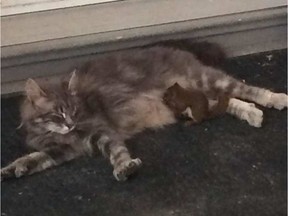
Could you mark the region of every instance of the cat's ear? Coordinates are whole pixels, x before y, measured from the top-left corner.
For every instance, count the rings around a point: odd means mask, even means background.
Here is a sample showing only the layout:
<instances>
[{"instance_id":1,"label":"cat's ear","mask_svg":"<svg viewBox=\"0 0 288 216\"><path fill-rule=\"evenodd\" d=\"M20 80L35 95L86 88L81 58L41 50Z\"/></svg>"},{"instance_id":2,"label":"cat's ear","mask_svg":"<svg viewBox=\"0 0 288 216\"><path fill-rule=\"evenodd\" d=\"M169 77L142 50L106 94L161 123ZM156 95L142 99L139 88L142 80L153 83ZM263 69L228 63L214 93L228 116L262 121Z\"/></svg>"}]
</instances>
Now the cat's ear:
<instances>
[{"instance_id":1,"label":"cat's ear","mask_svg":"<svg viewBox=\"0 0 288 216\"><path fill-rule=\"evenodd\" d=\"M72 95L76 95L77 91L76 90L77 82L78 80L76 72L77 70L75 69L71 74L70 79L68 85L68 89Z\"/></svg>"},{"instance_id":2,"label":"cat's ear","mask_svg":"<svg viewBox=\"0 0 288 216\"><path fill-rule=\"evenodd\" d=\"M26 82L25 87L25 91L28 99L32 102L34 102L39 99L47 96L46 94L40 87L33 79L29 78Z\"/></svg>"}]
</instances>

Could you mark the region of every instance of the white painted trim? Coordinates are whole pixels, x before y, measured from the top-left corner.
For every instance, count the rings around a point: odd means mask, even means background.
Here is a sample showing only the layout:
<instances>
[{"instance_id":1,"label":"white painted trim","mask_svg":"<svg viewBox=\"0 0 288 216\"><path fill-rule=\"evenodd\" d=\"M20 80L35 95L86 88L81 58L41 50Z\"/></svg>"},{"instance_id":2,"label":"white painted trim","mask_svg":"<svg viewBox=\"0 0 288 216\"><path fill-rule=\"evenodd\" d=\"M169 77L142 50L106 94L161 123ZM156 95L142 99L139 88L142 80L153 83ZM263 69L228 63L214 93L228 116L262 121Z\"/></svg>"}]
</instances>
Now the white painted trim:
<instances>
[{"instance_id":1,"label":"white painted trim","mask_svg":"<svg viewBox=\"0 0 288 216\"><path fill-rule=\"evenodd\" d=\"M2 47L24 44L29 44L68 38L74 38L76 37L115 31L176 23L207 18L215 19L222 16L241 13L245 12L262 10L284 6L286 6L286 0L253 0L253 5L250 0L243 0L239 1L223 0L219 3L220 0L150 0L127 0L125 1L119 1L107 4L101 4L69 8L58 10L52 10L41 12L2 17L1 21L2 39ZM118 38L123 35L117 35ZM6 56L5 51L2 54ZM238 24L241 24L241 19ZM80 42L77 41L75 45Z\"/></svg>"},{"instance_id":2,"label":"white painted trim","mask_svg":"<svg viewBox=\"0 0 288 216\"><path fill-rule=\"evenodd\" d=\"M2 11L1 16L6 16L19 14L35 12L50 10L57 9L65 8L95 4L111 2L116 1L121 1L119 0L3 0L2 3L2 8L1 6Z\"/></svg>"},{"instance_id":3,"label":"white painted trim","mask_svg":"<svg viewBox=\"0 0 288 216\"><path fill-rule=\"evenodd\" d=\"M85 52L78 52L79 48L63 51L62 55L59 56L57 51L52 52L50 57L54 54L55 59L49 59L49 55L46 53L36 53L27 58L24 56L19 56L14 59L2 59L1 84L2 95L10 92L21 91L27 78L32 78L43 77L43 79L52 76L58 76L73 69L81 64L94 58L99 53L118 50L137 46L146 45L160 40L171 39L189 38L193 40L215 42L221 45L227 52L229 56L247 55L248 54L272 50L283 49L287 47L287 26L283 24L281 25L279 21L278 21L280 25L277 24L259 27L259 22L253 22L244 24L248 28L243 27L240 29L235 26L229 28L234 31L225 32L225 27L217 25L218 27L200 30L201 32L180 33L176 35L169 35L147 38L140 38L136 40L101 44L89 47L92 49L84 49ZM242 37L242 41L238 39Z\"/></svg>"}]
</instances>

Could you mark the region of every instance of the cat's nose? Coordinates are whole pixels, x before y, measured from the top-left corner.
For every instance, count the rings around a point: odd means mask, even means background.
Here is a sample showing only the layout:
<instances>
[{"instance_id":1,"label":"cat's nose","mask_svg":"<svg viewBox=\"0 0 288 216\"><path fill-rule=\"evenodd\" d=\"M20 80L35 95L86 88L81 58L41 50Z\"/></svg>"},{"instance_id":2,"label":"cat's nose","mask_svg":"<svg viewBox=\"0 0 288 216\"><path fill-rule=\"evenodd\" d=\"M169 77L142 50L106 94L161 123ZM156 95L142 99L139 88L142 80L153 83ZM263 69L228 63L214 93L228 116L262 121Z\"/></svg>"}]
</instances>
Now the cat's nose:
<instances>
[{"instance_id":1,"label":"cat's nose","mask_svg":"<svg viewBox=\"0 0 288 216\"><path fill-rule=\"evenodd\" d=\"M73 121L70 116L66 116L66 120L65 118L66 122L66 126L71 130L75 127L75 125Z\"/></svg>"},{"instance_id":2,"label":"cat's nose","mask_svg":"<svg viewBox=\"0 0 288 216\"><path fill-rule=\"evenodd\" d=\"M71 130L74 129L75 125L73 124L67 124L66 122L66 126Z\"/></svg>"},{"instance_id":3,"label":"cat's nose","mask_svg":"<svg viewBox=\"0 0 288 216\"><path fill-rule=\"evenodd\" d=\"M69 125L74 125L74 123L70 116L68 114L65 119L66 123Z\"/></svg>"}]
</instances>

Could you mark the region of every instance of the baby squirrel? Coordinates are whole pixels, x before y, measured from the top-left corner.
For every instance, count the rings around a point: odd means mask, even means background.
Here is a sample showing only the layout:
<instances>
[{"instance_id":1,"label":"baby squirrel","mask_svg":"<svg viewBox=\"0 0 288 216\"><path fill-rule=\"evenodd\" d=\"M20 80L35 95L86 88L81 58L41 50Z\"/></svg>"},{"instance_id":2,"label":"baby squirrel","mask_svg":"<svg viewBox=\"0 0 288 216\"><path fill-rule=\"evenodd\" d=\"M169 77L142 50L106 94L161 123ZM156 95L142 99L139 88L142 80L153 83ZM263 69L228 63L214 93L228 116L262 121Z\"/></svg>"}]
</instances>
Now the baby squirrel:
<instances>
[{"instance_id":1,"label":"baby squirrel","mask_svg":"<svg viewBox=\"0 0 288 216\"><path fill-rule=\"evenodd\" d=\"M219 96L217 101L213 107L209 108L209 100L203 92L196 90L189 89L185 89L176 82L174 85L168 88L165 92L163 96L163 101L173 112L177 118L186 117L190 119L185 125L189 125L195 123L199 123L203 121L226 113L229 101L230 98L226 95Z\"/></svg>"}]
</instances>

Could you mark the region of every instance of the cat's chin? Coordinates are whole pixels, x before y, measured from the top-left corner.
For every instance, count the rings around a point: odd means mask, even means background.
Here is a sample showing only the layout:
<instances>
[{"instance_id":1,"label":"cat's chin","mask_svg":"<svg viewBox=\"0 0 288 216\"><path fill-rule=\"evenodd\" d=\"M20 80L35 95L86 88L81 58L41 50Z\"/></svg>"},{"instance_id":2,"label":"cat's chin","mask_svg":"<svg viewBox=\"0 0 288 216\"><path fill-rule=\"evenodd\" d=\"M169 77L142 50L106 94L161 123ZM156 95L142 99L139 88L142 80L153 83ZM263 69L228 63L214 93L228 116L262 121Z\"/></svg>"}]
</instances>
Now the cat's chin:
<instances>
[{"instance_id":1,"label":"cat's chin","mask_svg":"<svg viewBox=\"0 0 288 216\"><path fill-rule=\"evenodd\" d=\"M70 128L66 126L62 126L64 127L53 127L49 128L51 132L52 132L64 135L69 133L70 132L74 129L74 127Z\"/></svg>"},{"instance_id":2,"label":"cat's chin","mask_svg":"<svg viewBox=\"0 0 288 216\"><path fill-rule=\"evenodd\" d=\"M57 133L64 135L69 133L71 131L69 130L59 130L61 131L57 131Z\"/></svg>"},{"instance_id":3,"label":"cat's chin","mask_svg":"<svg viewBox=\"0 0 288 216\"><path fill-rule=\"evenodd\" d=\"M74 127L70 128L66 126L62 127L59 131L56 132L61 134L65 135L63 134L68 134L70 132L74 129Z\"/></svg>"}]
</instances>

